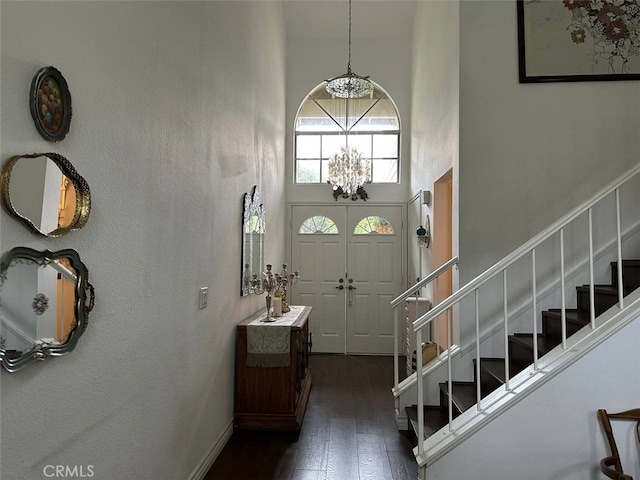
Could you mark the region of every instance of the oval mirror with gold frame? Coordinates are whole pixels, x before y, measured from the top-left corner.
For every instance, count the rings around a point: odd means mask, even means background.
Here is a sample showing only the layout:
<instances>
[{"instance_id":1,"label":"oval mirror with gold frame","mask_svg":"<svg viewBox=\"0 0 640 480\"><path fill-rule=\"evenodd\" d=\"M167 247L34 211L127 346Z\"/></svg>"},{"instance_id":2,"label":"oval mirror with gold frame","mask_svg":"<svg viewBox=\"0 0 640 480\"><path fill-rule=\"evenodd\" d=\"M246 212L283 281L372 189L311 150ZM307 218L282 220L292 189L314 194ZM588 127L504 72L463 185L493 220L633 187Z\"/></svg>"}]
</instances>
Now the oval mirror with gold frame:
<instances>
[{"instance_id":1,"label":"oval mirror with gold frame","mask_svg":"<svg viewBox=\"0 0 640 480\"><path fill-rule=\"evenodd\" d=\"M25 247L16 247L3 255L0 261L0 361L5 370L14 372L38 360L44 360L51 356L62 356L72 351L87 327L89 313L94 305L94 290L88 279L88 270L75 250L67 249L54 252L48 251L41 252Z\"/></svg>"},{"instance_id":2,"label":"oval mirror with gold frame","mask_svg":"<svg viewBox=\"0 0 640 480\"><path fill-rule=\"evenodd\" d=\"M54 153L36 153L27 155L20 155L9 158L4 165L0 174L0 197L5 210L24 224L32 231L50 237L58 237L83 227L87 222L91 207L90 189L85 179L79 175L71 163L64 156Z\"/></svg>"}]
</instances>

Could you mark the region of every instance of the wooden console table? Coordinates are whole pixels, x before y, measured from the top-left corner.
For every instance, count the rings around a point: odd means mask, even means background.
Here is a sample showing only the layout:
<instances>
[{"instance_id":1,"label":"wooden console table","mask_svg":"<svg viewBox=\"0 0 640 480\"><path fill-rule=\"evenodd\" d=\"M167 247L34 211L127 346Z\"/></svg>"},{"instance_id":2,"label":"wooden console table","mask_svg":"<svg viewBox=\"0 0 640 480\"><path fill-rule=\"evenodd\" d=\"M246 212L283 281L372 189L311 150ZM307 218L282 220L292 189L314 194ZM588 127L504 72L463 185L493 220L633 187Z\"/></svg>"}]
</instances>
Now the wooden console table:
<instances>
[{"instance_id":1,"label":"wooden console table","mask_svg":"<svg viewBox=\"0 0 640 480\"><path fill-rule=\"evenodd\" d=\"M235 405L234 427L240 429L299 431L302 425L311 386L311 377L308 367L308 360L310 348L308 322L312 307L308 306L292 306L291 311L280 317L276 317L277 322L261 324L260 320L266 316L264 310L241 322L237 327ZM289 358L286 366L248 366L247 328L269 328L284 325L289 326Z\"/></svg>"}]
</instances>

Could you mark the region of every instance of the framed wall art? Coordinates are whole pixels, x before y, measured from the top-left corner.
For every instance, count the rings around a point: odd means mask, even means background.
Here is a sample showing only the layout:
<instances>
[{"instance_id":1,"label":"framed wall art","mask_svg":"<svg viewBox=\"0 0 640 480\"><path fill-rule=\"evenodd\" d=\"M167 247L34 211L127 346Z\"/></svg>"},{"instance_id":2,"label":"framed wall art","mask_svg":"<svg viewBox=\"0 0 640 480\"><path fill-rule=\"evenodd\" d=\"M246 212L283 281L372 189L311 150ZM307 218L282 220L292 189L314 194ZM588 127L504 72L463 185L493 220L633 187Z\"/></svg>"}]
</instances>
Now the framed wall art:
<instances>
[{"instance_id":1,"label":"framed wall art","mask_svg":"<svg viewBox=\"0 0 640 480\"><path fill-rule=\"evenodd\" d=\"M46 140L54 142L64 139L69 130L72 114L71 97L66 80L58 70L51 65L40 69L34 77L31 84L29 101L31 113L37 130Z\"/></svg>"},{"instance_id":2,"label":"framed wall art","mask_svg":"<svg viewBox=\"0 0 640 480\"><path fill-rule=\"evenodd\" d=\"M609 80L640 80L640 0L516 0L517 5L519 67L519 83L592 81Z\"/></svg>"}]
</instances>

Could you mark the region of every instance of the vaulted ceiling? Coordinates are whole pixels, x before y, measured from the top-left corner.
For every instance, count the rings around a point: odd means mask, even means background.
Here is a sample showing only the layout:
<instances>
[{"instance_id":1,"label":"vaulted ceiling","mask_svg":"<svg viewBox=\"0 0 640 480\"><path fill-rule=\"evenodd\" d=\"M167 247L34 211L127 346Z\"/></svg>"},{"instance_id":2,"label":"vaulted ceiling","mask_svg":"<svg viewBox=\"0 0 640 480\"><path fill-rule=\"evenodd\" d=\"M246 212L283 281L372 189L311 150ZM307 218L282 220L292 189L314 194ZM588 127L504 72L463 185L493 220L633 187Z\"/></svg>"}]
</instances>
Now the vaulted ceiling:
<instances>
[{"instance_id":1,"label":"vaulted ceiling","mask_svg":"<svg viewBox=\"0 0 640 480\"><path fill-rule=\"evenodd\" d=\"M286 31L288 38L348 38L348 0L283 0ZM352 38L379 38L402 37L411 35L413 27L413 20L417 1L427 0L352 0Z\"/></svg>"}]
</instances>

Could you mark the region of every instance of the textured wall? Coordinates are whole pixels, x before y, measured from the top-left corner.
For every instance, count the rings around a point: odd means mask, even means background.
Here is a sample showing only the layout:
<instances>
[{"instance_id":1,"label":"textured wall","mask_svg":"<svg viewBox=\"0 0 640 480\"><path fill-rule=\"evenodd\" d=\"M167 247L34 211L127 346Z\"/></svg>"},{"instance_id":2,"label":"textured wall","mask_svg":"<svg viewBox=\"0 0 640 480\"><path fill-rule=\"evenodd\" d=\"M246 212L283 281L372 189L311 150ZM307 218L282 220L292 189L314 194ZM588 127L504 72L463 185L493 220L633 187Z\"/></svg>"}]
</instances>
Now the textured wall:
<instances>
[{"instance_id":1,"label":"textured wall","mask_svg":"<svg viewBox=\"0 0 640 480\"><path fill-rule=\"evenodd\" d=\"M461 284L466 282L602 188L638 162L640 111L640 98L637 81L518 84L516 2L496 1L460 1L460 160L459 175Z\"/></svg>"},{"instance_id":2,"label":"textured wall","mask_svg":"<svg viewBox=\"0 0 640 480\"><path fill-rule=\"evenodd\" d=\"M87 227L57 240L37 237L3 212L0 216L0 251L20 245L41 249L75 248L88 267L97 298L88 329L74 352L13 374L1 373L2 478L21 480L42 479L45 465L91 465L95 479L187 479L229 427L233 413L234 325L264 305L262 297L240 298L242 195L258 184L267 213L266 259L278 264L284 256L284 32L279 2L1 2L2 160L20 152L55 151L67 157L90 185L93 203ZM30 82L39 67L55 65L66 77L74 101L70 134L60 143L48 143L39 136L31 120L27 100ZM209 308L198 310L198 289L209 286Z\"/></svg>"},{"instance_id":3,"label":"textured wall","mask_svg":"<svg viewBox=\"0 0 640 480\"><path fill-rule=\"evenodd\" d=\"M421 249L421 257L412 263L421 263L421 278L433 271L435 242L440 234L434 226L434 183L452 169L453 193L452 218L453 256L458 254L457 240L458 194L459 99L459 2L445 1L417 2L413 40L411 124L411 193L415 194L422 190L429 190L432 194L431 204L421 206L421 222L429 214L432 229L433 241L431 247ZM430 286L422 293L433 299ZM415 231L413 225L409 225L411 235Z\"/></svg>"}]
</instances>

